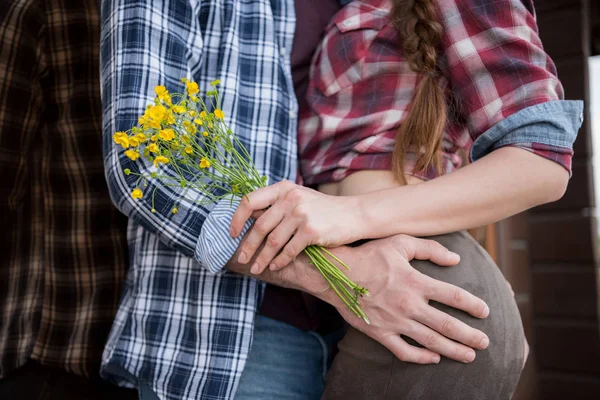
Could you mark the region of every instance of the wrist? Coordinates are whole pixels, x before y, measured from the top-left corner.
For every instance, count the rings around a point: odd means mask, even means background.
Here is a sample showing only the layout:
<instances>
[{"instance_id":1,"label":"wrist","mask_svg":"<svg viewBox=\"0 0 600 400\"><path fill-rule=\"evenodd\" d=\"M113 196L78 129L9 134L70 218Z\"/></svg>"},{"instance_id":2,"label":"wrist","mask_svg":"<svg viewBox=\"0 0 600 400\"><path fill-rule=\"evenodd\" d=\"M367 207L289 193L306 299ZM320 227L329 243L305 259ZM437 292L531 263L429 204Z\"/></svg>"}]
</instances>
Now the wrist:
<instances>
[{"instance_id":1,"label":"wrist","mask_svg":"<svg viewBox=\"0 0 600 400\"><path fill-rule=\"evenodd\" d=\"M374 226L377 226L375 215L373 215L373 202L368 194L363 194L365 195L350 196L351 202L351 207L354 218L354 225L352 229L357 232L357 237L355 240L375 238L374 231Z\"/></svg>"}]
</instances>

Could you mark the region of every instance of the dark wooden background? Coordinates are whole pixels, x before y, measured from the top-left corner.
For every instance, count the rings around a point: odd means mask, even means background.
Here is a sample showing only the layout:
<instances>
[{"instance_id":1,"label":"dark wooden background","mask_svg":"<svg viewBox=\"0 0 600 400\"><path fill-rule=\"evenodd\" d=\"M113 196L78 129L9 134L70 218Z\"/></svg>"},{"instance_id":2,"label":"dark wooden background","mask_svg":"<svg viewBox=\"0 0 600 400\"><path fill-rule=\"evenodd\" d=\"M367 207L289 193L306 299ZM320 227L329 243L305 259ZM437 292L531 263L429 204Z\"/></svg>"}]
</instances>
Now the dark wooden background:
<instances>
[{"instance_id":1,"label":"dark wooden background","mask_svg":"<svg viewBox=\"0 0 600 400\"><path fill-rule=\"evenodd\" d=\"M555 62L568 99L582 99L586 102L585 121L576 141L573 174L567 193L561 201L535 209L497 224L494 233L498 263L513 286L532 350L517 392L514 398L518 400L555 400L600 399L600 387L599 276L597 250L598 246L593 179L589 99L588 57L600 54L600 0L539 0L535 2L540 32L544 46Z\"/></svg>"}]
</instances>

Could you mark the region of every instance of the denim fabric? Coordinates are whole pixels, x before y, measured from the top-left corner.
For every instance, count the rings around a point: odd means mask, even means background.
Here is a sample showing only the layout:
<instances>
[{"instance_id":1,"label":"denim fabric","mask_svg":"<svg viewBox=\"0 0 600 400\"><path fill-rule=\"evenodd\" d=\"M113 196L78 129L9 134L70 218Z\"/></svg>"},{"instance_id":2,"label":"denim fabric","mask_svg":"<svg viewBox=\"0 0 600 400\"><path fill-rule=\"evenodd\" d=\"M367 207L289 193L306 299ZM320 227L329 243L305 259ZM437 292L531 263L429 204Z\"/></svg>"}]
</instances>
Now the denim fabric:
<instances>
[{"instance_id":1,"label":"denim fabric","mask_svg":"<svg viewBox=\"0 0 600 400\"><path fill-rule=\"evenodd\" d=\"M322 336L314 332L306 332L284 323L262 316L258 315L255 326L254 341L235 396L235 400L317 400L321 398L323 392L325 375L332 360L332 350L344 332L337 332L326 336Z\"/></svg>"},{"instance_id":2,"label":"denim fabric","mask_svg":"<svg viewBox=\"0 0 600 400\"><path fill-rule=\"evenodd\" d=\"M344 334L343 330L324 336L311 332L303 331L285 323L257 314L255 325L254 340L235 395L235 400L317 400L321 398L323 392L325 375L332 361L333 349ZM160 400L147 383L141 383L139 387L140 400Z\"/></svg>"},{"instance_id":3,"label":"denim fabric","mask_svg":"<svg viewBox=\"0 0 600 400\"><path fill-rule=\"evenodd\" d=\"M583 121L583 101L574 101L558 100L543 103L523 109L496 124L481 136L476 139L471 148L470 152L472 161L476 161L492 151L503 146L525 143L536 143L551 146L561 147L567 149L572 149L578 131Z\"/></svg>"}]
</instances>

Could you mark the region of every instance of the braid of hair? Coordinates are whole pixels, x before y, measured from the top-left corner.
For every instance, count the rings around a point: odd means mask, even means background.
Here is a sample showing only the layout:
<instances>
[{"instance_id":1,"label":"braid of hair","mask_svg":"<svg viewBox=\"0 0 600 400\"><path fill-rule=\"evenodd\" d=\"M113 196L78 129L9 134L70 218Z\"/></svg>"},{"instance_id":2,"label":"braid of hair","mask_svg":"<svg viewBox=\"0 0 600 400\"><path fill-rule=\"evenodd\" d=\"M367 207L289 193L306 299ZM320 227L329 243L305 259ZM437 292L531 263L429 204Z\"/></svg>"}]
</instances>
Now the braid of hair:
<instances>
[{"instance_id":1,"label":"braid of hair","mask_svg":"<svg viewBox=\"0 0 600 400\"><path fill-rule=\"evenodd\" d=\"M438 83L437 51L442 39L443 28L438 19L434 0L393 0L391 15L392 24L399 30L401 49L408 62L411 69L415 72L424 75L416 88L408 114L398 130L393 156L393 169L396 175L402 182L406 183L404 168L405 156L411 145L417 152L417 160L414 172L421 172L433 165L441 172L440 158L442 138L447 116L447 106L443 91Z\"/></svg>"}]
</instances>

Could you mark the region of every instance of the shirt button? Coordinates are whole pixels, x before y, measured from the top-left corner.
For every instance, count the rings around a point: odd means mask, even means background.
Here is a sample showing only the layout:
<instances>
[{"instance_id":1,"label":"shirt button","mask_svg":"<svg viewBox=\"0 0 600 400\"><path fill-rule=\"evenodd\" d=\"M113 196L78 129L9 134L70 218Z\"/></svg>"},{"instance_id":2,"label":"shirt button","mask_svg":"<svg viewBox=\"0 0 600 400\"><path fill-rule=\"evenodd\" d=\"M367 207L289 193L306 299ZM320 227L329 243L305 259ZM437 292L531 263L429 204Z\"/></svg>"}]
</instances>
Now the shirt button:
<instances>
[{"instance_id":1,"label":"shirt button","mask_svg":"<svg viewBox=\"0 0 600 400\"><path fill-rule=\"evenodd\" d=\"M580 117L580 122L583 122L584 120L584 114L582 113L580 113L579 119Z\"/></svg>"},{"instance_id":2,"label":"shirt button","mask_svg":"<svg viewBox=\"0 0 600 400\"><path fill-rule=\"evenodd\" d=\"M351 21L349 20L344 21L342 24L344 27L347 27L351 25Z\"/></svg>"},{"instance_id":3,"label":"shirt button","mask_svg":"<svg viewBox=\"0 0 600 400\"><path fill-rule=\"evenodd\" d=\"M291 119L295 119L297 117L297 113L293 110L290 110L289 112L289 116Z\"/></svg>"},{"instance_id":4,"label":"shirt button","mask_svg":"<svg viewBox=\"0 0 600 400\"><path fill-rule=\"evenodd\" d=\"M287 51L285 47L281 47L280 50L280 54L281 56L285 56L287 53Z\"/></svg>"}]
</instances>

